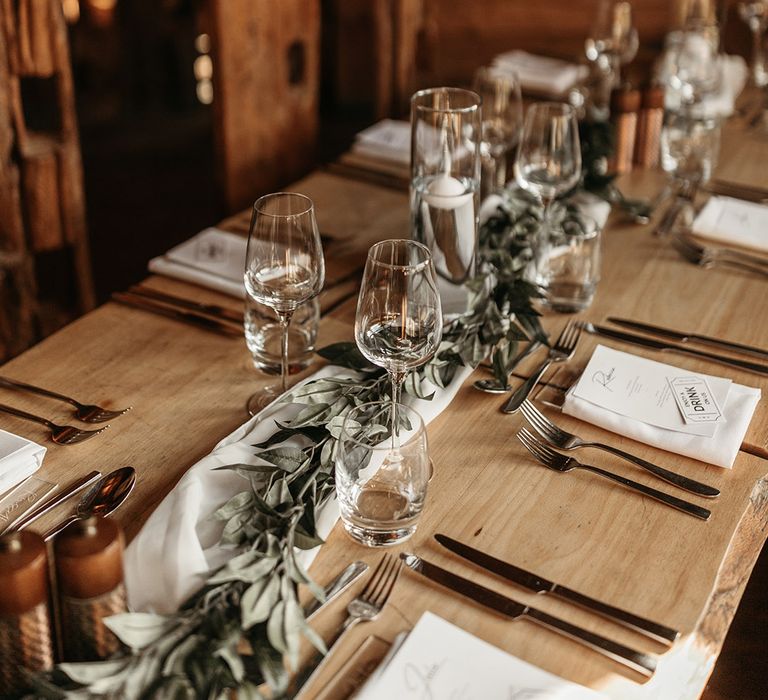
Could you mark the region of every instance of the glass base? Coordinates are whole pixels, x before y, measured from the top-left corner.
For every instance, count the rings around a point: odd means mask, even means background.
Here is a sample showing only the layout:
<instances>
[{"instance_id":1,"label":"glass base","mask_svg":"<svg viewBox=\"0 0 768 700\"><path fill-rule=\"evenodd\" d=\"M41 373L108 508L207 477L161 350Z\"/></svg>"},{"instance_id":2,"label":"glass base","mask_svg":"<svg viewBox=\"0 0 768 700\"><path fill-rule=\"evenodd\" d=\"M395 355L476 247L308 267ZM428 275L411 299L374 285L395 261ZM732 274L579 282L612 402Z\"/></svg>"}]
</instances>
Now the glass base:
<instances>
[{"instance_id":1,"label":"glass base","mask_svg":"<svg viewBox=\"0 0 768 700\"><path fill-rule=\"evenodd\" d=\"M260 391L250 396L246 403L246 407L248 414L252 417L270 404L283 393L281 384L274 384L266 387Z\"/></svg>"},{"instance_id":2,"label":"glass base","mask_svg":"<svg viewBox=\"0 0 768 700\"><path fill-rule=\"evenodd\" d=\"M345 529L352 539L361 544L368 547L388 547L395 546L409 539L416 532L416 524L412 523L409 525L394 529L380 530L358 526L343 520L343 524Z\"/></svg>"}]
</instances>

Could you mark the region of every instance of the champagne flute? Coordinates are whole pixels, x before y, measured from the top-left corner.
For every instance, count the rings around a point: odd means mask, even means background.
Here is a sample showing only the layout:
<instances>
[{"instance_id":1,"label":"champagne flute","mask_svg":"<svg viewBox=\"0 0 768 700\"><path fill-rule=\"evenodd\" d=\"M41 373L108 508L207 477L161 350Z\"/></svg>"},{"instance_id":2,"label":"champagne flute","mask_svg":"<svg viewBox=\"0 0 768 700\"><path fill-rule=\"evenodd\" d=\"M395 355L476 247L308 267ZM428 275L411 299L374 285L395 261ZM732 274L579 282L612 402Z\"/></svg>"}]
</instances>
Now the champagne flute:
<instances>
[{"instance_id":1,"label":"champagne flute","mask_svg":"<svg viewBox=\"0 0 768 700\"><path fill-rule=\"evenodd\" d=\"M602 98L607 101L610 90L620 84L620 74L621 66L630 63L635 56L639 46L638 34L632 23L632 8L629 2L622 0L600 0L596 17L589 36L585 43L586 57L596 64L605 78L605 94Z\"/></svg>"},{"instance_id":2,"label":"champagne flute","mask_svg":"<svg viewBox=\"0 0 768 700\"><path fill-rule=\"evenodd\" d=\"M751 71L754 84L761 87L768 84L768 71L765 64L765 57L763 49L763 35L768 25L768 2L753 1L749 2L740 2L738 8L740 17L748 26L752 35L752 59Z\"/></svg>"},{"instance_id":3,"label":"champagne flute","mask_svg":"<svg viewBox=\"0 0 768 700\"><path fill-rule=\"evenodd\" d=\"M293 313L299 305L312 299L321 291L324 280L324 258L312 200L301 194L281 192L265 195L254 203L249 232L244 278L246 290L252 299L271 308L276 312L281 330L281 381L279 387L274 386L250 397L248 404L249 413L253 415L280 394L285 392L287 387L289 326Z\"/></svg>"},{"instance_id":4,"label":"champagne flute","mask_svg":"<svg viewBox=\"0 0 768 700\"><path fill-rule=\"evenodd\" d=\"M474 90L482 99L482 132L481 153L483 165L487 165L489 177L481 180L483 198L495 190L502 189L507 182L507 158L519 142L523 119L521 90L519 80L514 73L493 68L482 67L475 73Z\"/></svg>"},{"instance_id":5,"label":"champagne flute","mask_svg":"<svg viewBox=\"0 0 768 700\"><path fill-rule=\"evenodd\" d=\"M400 239L380 242L371 247L368 253L355 319L355 340L362 354L371 362L386 369L392 384L392 425L393 449L397 447L398 421L397 410L403 383L409 371L426 363L436 352L442 336L442 318L441 305L431 253L427 247L417 241Z\"/></svg>"},{"instance_id":6,"label":"champagne flute","mask_svg":"<svg viewBox=\"0 0 768 700\"><path fill-rule=\"evenodd\" d=\"M537 197L543 205L543 222L532 245L533 255L533 281L546 287L546 262L549 251L549 217L552 204L556 197L572 189L580 180L582 162L577 120L574 108L564 103L535 103L529 108L525 121L515 167L517 183Z\"/></svg>"}]
</instances>

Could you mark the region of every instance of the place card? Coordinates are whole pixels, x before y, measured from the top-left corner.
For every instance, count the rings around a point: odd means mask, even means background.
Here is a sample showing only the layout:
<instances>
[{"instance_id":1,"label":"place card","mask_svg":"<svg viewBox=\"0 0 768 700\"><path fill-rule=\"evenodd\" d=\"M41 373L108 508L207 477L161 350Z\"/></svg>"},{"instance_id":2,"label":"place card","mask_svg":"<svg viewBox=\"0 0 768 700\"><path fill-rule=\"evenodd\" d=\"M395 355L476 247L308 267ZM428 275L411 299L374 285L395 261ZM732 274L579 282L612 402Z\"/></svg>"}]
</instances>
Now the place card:
<instances>
[{"instance_id":1,"label":"place card","mask_svg":"<svg viewBox=\"0 0 768 700\"><path fill-rule=\"evenodd\" d=\"M697 235L731 245L742 246L768 252L768 206L723 196L713 196L707 202L694 221L693 230Z\"/></svg>"},{"instance_id":2,"label":"place card","mask_svg":"<svg viewBox=\"0 0 768 700\"><path fill-rule=\"evenodd\" d=\"M678 368L598 345L580 378L571 391L574 396L621 415L661 428L703 437L712 437L718 425L726 420L722 414L707 422L687 421L676 399L676 392L673 388L681 378L690 385L692 377L704 382L696 386L707 386L707 397L718 407L725 405L731 385L731 380L707 375L694 374Z\"/></svg>"},{"instance_id":3,"label":"place card","mask_svg":"<svg viewBox=\"0 0 768 700\"><path fill-rule=\"evenodd\" d=\"M57 484L32 476L27 479L7 493L0 501L0 535L11 527L57 488Z\"/></svg>"},{"instance_id":4,"label":"place card","mask_svg":"<svg viewBox=\"0 0 768 700\"><path fill-rule=\"evenodd\" d=\"M677 377L668 381L674 397L686 423L706 423L724 421L724 416L704 377L692 376L687 377Z\"/></svg>"},{"instance_id":5,"label":"place card","mask_svg":"<svg viewBox=\"0 0 768 700\"><path fill-rule=\"evenodd\" d=\"M595 700L604 696L582 686L565 680L523 661L472 635L427 610L422 616L401 647L375 682L368 684L358 696L358 700L423 700L427 698L451 698L455 700L509 700L513 698L535 698L539 700Z\"/></svg>"}]
</instances>

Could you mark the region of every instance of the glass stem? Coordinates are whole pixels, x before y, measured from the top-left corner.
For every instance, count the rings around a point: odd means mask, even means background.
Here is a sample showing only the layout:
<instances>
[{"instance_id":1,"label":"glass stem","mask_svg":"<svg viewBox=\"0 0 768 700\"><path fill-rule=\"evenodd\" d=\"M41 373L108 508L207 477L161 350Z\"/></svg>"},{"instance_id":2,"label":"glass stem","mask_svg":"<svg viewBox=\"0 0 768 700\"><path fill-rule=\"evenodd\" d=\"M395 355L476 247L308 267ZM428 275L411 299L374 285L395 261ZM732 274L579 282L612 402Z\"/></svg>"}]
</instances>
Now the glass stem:
<instances>
[{"instance_id":1,"label":"glass stem","mask_svg":"<svg viewBox=\"0 0 768 700\"><path fill-rule=\"evenodd\" d=\"M392 447L393 451L399 449L399 421L398 408L400 401L402 386L407 375L406 371L393 370L389 372L392 388L392 409L391 413L392 427Z\"/></svg>"},{"instance_id":2,"label":"glass stem","mask_svg":"<svg viewBox=\"0 0 768 700\"><path fill-rule=\"evenodd\" d=\"M752 70L754 83L758 86L763 85L765 71L762 44L762 28L756 24L752 26Z\"/></svg>"},{"instance_id":3,"label":"glass stem","mask_svg":"<svg viewBox=\"0 0 768 700\"><path fill-rule=\"evenodd\" d=\"M289 311L277 311L281 333L281 392L285 393L287 389L288 366L289 360L288 348L289 336L289 327L293 312L292 310Z\"/></svg>"}]
</instances>

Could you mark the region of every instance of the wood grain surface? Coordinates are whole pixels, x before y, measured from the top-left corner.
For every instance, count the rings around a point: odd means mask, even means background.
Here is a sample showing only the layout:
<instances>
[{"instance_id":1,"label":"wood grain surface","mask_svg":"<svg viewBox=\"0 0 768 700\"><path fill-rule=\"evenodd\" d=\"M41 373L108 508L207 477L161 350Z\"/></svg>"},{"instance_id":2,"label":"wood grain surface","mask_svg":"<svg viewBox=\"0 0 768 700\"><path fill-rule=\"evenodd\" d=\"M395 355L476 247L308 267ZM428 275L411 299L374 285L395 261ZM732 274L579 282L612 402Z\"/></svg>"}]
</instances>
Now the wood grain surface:
<instances>
[{"instance_id":1,"label":"wood grain surface","mask_svg":"<svg viewBox=\"0 0 768 700\"><path fill-rule=\"evenodd\" d=\"M729 471L634 442L546 409L561 424L587 438L609 442L722 489L716 501L689 497L714 511L710 522L701 522L585 473L554 474L530 460L515 438L522 418L499 413L503 397L480 394L470 385L484 370L476 371L447 410L428 427L435 470L423 519L414 538L394 551L413 551L476 581L638 649L660 654L656 676L647 682L583 647L524 621L510 622L404 571L389 604L377 622L360 626L342 641L326 672L330 676L371 633L387 638L413 625L428 608L472 633L546 670L606 692L612 698L697 698L704 687L767 531L768 461L743 451ZM44 428L0 415L0 426L49 446L40 476L64 484L92 469L108 470L131 463L138 470L137 490L116 515L130 537L184 472L245 419L244 404L249 395L271 380L254 371L243 341L226 338L161 317L110 303L92 312L2 367L2 374L113 407L134 406L102 435L76 446L60 447L47 441ZM613 314L768 347L768 297L763 279L728 271L700 269L681 259L667 243L651 235L652 226L627 225L616 212L604 232L603 276L593 306L581 316L597 322ZM377 239L408 236L407 194L326 173L316 173L292 186L315 200L320 228L329 240L327 257L337 279L361 264L368 246ZM524 591L469 566L440 548L431 537L439 530L582 592L680 629L683 637L670 651L581 610ZM722 172L739 171L743 180L765 185L766 144L734 124L733 138L750 146L723 151ZM311 571L324 584L352 559L378 560L380 553L357 546L336 526ZM611 346L687 368L725 376L768 392L767 378L681 357L664 356L610 342ZM1 401L66 422L74 422L65 404L0 388ZM322 318L321 343L351 338L355 301L353 296ZM151 277L147 284L179 295L239 308L237 300L172 280ZM635 468L606 454L583 451L580 456L644 483L671 490ZM621 184L629 194L652 196L664 182L660 173L636 173ZM754 451L768 447L768 415L762 401L747 434L746 446ZM317 628L327 634L344 616L339 602L320 614ZM572 363L585 363L597 341L584 336ZM567 318L547 312L543 323L556 334ZM63 515L60 510L37 524L42 531ZM242 216L221 224L234 230L242 225Z\"/></svg>"}]
</instances>

